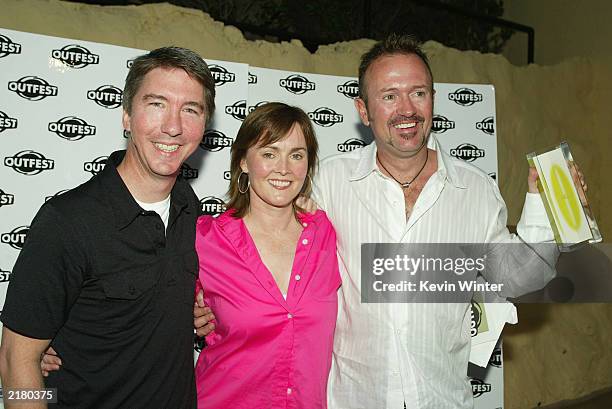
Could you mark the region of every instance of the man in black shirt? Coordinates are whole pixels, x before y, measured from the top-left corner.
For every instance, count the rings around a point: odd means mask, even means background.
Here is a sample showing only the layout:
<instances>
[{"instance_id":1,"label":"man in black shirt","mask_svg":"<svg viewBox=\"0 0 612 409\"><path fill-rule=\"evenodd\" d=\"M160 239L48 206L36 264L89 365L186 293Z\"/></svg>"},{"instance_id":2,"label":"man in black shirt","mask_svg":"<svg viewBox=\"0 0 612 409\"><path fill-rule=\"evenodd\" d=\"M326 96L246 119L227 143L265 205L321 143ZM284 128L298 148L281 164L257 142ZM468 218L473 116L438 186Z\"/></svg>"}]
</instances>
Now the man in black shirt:
<instances>
[{"instance_id":1,"label":"man in black shirt","mask_svg":"<svg viewBox=\"0 0 612 409\"><path fill-rule=\"evenodd\" d=\"M3 328L0 352L0 369L4 390L25 389L57 388L58 408L196 408L193 366L193 301L198 258L194 251L195 225L200 206L193 190L179 175L181 165L196 149L214 109L214 82L206 63L193 51L167 46L135 59L126 80L123 104L123 126L130 135L127 150L112 153L104 171L84 184L49 201L41 208L32 223L26 243L14 267L2 315ZM51 373L44 385L40 369L40 357L50 344L62 359L62 370ZM30 407L46 407L46 403L32 403Z\"/></svg>"}]
</instances>

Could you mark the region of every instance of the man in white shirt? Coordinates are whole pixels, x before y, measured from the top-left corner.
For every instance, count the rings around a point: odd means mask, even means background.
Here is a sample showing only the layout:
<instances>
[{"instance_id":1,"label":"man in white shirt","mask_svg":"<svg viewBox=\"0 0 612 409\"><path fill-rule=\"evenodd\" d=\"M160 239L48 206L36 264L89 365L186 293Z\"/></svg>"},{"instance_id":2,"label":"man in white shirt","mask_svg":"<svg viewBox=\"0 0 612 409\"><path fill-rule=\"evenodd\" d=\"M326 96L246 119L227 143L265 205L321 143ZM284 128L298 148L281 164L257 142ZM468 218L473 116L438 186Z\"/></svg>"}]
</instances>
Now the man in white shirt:
<instances>
[{"instance_id":1,"label":"man in white shirt","mask_svg":"<svg viewBox=\"0 0 612 409\"><path fill-rule=\"evenodd\" d=\"M425 54L410 37L392 36L376 45L362 57L359 73L360 97L354 102L363 123L372 129L375 142L364 148L323 160L315 185L315 201L327 212L337 231L339 260L343 284L339 294L339 310L328 393L329 409L371 409L375 408L442 409L473 408L473 401L467 371L470 348L470 304L396 303L361 303L361 243L482 243L521 242L506 229L507 210L497 187L490 177L473 166L443 153L431 132L434 92L432 73ZM532 243L553 239L542 202L537 194L536 173L530 171L528 194L518 230L524 240ZM491 272L488 278L505 284L505 296L514 296L540 288L555 274L534 252L533 257L545 265L539 276L514 275L507 267ZM546 260L552 265L557 254L551 251Z\"/></svg>"},{"instance_id":2,"label":"man in white shirt","mask_svg":"<svg viewBox=\"0 0 612 409\"><path fill-rule=\"evenodd\" d=\"M425 54L411 38L392 36L376 45L362 57L359 73L360 97L354 102L363 123L372 129L375 142L364 148L329 158L321 163L314 185L314 199L330 218L337 232L340 268L343 283L339 293L339 310L334 342L334 353L328 388L328 405L330 409L466 409L474 407L467 373L470 345L470 303L361 303L361 244L369 243L521 243L506 228L507 210L496 184L482 171L441 151L435 137L430 135L433 113L433 77ZM548 254L537 255L527 248L530 259L520 259L521 264L532 263L539 275L516 274L512 264L486 272L488 280L504 284L503 296L515 296L541 288L554 276L551 268L558 254L552 245ZM520 236L528 243L551 241L553 236L537 187L537 173L532 169L528 179L529 189L518 229ZM214 326L210 309L194 308L194 318L198 336L206 335Z\"/></svg>"}]
</instances>

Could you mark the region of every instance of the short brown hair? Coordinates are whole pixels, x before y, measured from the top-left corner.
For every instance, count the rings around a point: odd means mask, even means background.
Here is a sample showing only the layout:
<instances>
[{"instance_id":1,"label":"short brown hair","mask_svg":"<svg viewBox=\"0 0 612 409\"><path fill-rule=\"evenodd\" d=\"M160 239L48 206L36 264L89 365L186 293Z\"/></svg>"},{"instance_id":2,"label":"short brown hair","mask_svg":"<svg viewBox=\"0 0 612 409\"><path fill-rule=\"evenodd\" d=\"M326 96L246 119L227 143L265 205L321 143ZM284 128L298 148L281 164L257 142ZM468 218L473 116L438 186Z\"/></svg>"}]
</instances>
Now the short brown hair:
<instances>
[{"instance_id":1,"label":"short brown hair","mask_svg":"<svg viewBox=\"0 0 612 409\"><path fill-rule=\"evenodd\" d=\"M215 85L214 80L206 62L196 53L188 49L173 46L159 48L138 57L134 60L126 78L123 94L123 108L129 115L131 112L133 99L142 84L145 76L154 69L159 68L178 68L182 69L191 77L197 80L202 86L204 91L206 120L209 122L214 112L215 106Z\"/></svg>"},{"instance_id":2,"label":"short brown hair","mask_svg":"<svg viewBox=\"0 0 612 409\"><path fill-rule=\"evenodd\" d=\"M413 54L419 57L424 63L429 73L433 85L433 76L426 53L422 50L420 42L414 37L410 35L406 35L390 34L387 38L378 42L368 51L362 56L360 61L358 83L359 81L359 97L367 103L366 86L365 77L368 69L376 60L382 57L397 54L403 54L408 55Z\"/></svg>"},{"instance_id":3,"label":"short brown hair","mask_svg":"<svg viewBox=\"0 0 612 409\"><path fill-rule=\"evenodd\" d=\"M271 102L258 107L249 114L243 122L231 148L230 177L230 182L227 195L229 199L227 209L234 209L233 217L242 218L248 211L250 204L249 193L244 194L240 193L239 179L242 172L241 162L246 156L248 149L255 146L266 146L274 143L286 137L295 125L299 125L303 133L306 142L308 169L301 194L308 197L312 190L312 183L318 160L318 144L312 124L309 117L302 109L279 102ZM293 206L296 211L304 211L296 206L294 198Z\"/></svg>"}]
</instances>

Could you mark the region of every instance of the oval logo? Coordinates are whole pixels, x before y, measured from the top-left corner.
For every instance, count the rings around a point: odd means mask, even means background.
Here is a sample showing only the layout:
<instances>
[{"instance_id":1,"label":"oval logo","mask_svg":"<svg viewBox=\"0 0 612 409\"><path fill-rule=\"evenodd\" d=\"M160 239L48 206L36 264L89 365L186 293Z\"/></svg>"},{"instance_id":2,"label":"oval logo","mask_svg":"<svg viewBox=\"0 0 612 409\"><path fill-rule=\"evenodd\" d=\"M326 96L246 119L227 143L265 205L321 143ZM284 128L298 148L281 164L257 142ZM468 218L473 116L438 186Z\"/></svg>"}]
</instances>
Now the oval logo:
<instances>
[{"instance_id":1,"label":"oval logo","mask_svg":"<svg viewBox=\"0 0 612 409\"><path fill-rule=\"evenodd\" d=\"M98 105L108 109L114 109L120 107L122 103L123 94L122 90L112 85L102 85L96 89L87 91L87 99L94 101Z\"/></svg>"},{"instance_id":2,"label":"oval logo","mask_svg":"<svg viewBox=\"0 0 612 409\"><path fill-rule=\"evenodd\" d=\"M202 213L206 215L210 215L214 217L218 217L222 213L226 211L225 204L222 200L216 197L212 196L208 196L201 199L200 201Z\"/></svg>"},{"instance_id":3,"label":"oval logo","mask_svg":"<svg viewBox=\"0 0 612 409\"><path fill-rule=\"evenodd\" d=\"M86 48L76 44L71 44L63 47L64 48L52 50L51 54L52 58L60 61L69 67L76 69L80 69L86 67L91 64L99 64L99 55L93 54Z\"/></svg>"},{"instance_id":4,"label":"oval logo","mask_svg":"<svg viewBox=\"0 0 612 409\"><path fill-rule=\"evenodd\" d=\"M300 95L306 93L307 91L311 91L315 89L315 83L310 81L306 77L297 74L293 74L283 79L279 80L279 85L288 91L292 93Z\"/></svg>"},{"instance_id":5,"label":"oval logo","mask_svg":"<svg viewBox=\"0 0 612 409\"><path fill-rule=\"evenodd\" d=\"M226 136L220 131L212 129L206 131L201 142L199 146L203 149L212 152L216 152L231 146L233 142L233 139Z\"/></svg>"},{"instance_id":6,"label":"oval logo","mask_svg":"<svg viewBox=\"0 0 612 409\"><path fill-rule=\"evenodd\" d=\"M19 226L8 233L4 233L0 236L0 240L2 243L10 245L13 249L21 250L23 247L26 240L27 235L29 231L29 226Z\"/></svg>"}]
</instances>

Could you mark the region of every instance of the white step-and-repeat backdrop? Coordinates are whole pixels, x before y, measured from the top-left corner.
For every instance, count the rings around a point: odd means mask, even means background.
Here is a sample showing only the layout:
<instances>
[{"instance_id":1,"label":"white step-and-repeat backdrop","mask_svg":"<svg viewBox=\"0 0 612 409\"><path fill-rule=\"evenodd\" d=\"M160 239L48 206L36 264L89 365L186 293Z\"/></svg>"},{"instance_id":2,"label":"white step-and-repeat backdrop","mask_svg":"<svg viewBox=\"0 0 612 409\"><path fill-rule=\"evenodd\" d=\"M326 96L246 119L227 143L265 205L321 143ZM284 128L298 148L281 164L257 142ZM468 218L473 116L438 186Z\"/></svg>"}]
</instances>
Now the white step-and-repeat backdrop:
<instances>
[{"instance_id":1,"label":"white step-and-repeat backdrop","mask_svg":"<svg viewBox=\"0 0 612 409\"><path fill-rule=\"evenodd\" d=\"M3 303L12 268L27 235L31 220L42 204L51 197L84 182L102 170L110 153L125 146L121 117L122 87L132 60L146 51L103 44L0 29L0 192L0 306ZM353 103L357 93L356 78L265 69L238 63L207 59L216 82L217 92L217 111L205 134L199 149L182 168L183 176L189 179L201 202L203 211L214 215L223 211L223 200L229 177L229 159L230 147L243 119L257 105L267 101L281 101L302 107L314 122L320 145L321 158L359 148L372 141L369 130L361 125ZM497 157L494 88L488 85L436 84L436 99L433 129L443 147L454 156L473 163L495 179L497 174ZM488 369L471 375L476 409L503 408L503 373L501 348L494 350Z\"/></svg>"}]
</instances>

